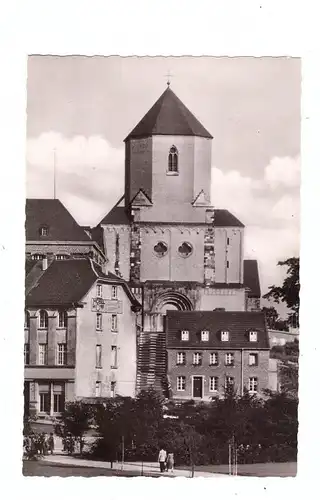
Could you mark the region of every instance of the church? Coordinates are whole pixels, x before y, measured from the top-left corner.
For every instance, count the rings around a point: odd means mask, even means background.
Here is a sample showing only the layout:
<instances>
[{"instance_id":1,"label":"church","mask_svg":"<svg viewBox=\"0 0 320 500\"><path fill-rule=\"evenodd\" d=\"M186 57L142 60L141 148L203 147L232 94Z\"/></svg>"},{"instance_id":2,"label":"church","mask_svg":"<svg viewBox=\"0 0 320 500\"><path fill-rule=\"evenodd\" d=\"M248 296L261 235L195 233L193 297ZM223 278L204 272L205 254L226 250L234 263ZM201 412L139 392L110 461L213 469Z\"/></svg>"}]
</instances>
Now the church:
<instances>
[{"instance_id":1,"label":"church","mask_svg":"<svg viewBox=\"0 0 320 500\"><path fill-rule=\"evenodd\" d=\"M125 192L119 201L92 231L92 235L103 249L107 259L106 270L129 283L131 291L142 306L142 311L137 334L137 392L151 386L170 394L170 382L167 371L167 346L166 331L167 313L212 311L219 312L257 313L260 309L260 286L257 260L244 260L245 225L226 209L214 206L214 200L210 200L212 136L170 88L169 82L165 91L125 139Z\"/></svg>"}]
</instances>

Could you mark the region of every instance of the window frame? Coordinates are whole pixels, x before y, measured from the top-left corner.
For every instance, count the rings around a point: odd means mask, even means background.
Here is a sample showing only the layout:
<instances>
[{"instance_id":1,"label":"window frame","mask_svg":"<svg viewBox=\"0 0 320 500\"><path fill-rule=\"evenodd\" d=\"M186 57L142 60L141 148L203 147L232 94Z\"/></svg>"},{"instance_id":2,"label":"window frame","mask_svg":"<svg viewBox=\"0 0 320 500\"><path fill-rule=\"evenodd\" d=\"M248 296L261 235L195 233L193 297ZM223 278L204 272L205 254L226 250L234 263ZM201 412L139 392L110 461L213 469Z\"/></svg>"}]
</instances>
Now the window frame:
<instances>
[{"instance_id":1,"label":"window frame","mask_svg":"<svg viewBox=\"0 0 320 500\"><path fill-rule=\"evenodd\" d=\"M115 398L116 396L116 381L111 381L110 386L110 396L111 398Z\"/></svg>"},{"instance_id":2,"label":"window frame","mask_svg":"<svg viewBox=\"0 0 320 500\"><path fill-rule=\"evenodd\" d=\"M96 286L96 297L98 298L102 298L103 294L103 291L102 284L98 283Z\"/></svg>"},{"instance_id":3,"label":"window frame","mask_svg":"<svg viewBox=\"0 0 320 500\"><path fill-rule=\"evenodd\" d=\"M117 345L111 345L111 368L116 369L118 366L118 349ZM114 364L113 362L114 360Z\"/></svg>"},{"instance_id":4,"label":"window frame","mask_svg":"<svg viewBox=\"0 0 320 500\"><path fill-rule=\"evenodd\" d=\"M182 351L178 351L180 352L177 352L176 357L176 365L181 366L185 365L186 363L186 353ZM179 359L179 355L180 356L182 357L182 361L180 363Z\"/></svg>"},{"instance_id":5,"label":"window frame","mask_svg":"<svg viewBox=\"0 0 320 500\"><path fill-rule=\"evenodd\" d=\"M30 364L30 344L29 342L25 342L24 345L24 365L27 366Z\"/></svg>"},{"instance_id":6,"label":"window frame","mask_svg":"<svg viewBox=\"0 0 320 500\"><path fill-rule=\"evenodd\" d=\"M201 366L202 364L202 352L201 352L198 351L193 353L193 366Z\"/></svg>"},{"instance_id":7,"label":"window frame","mask_svg":"<svg viewBox=\"0 0 320 500\"><path fill-rule=\"evenodd\" d=\"M172 145L169 150L168 157L167 170L167 174L170 175L179 175L179 153L177 147L174 145Z\"/></svg>"},{"instance_id":8,"label":"window frame","mask_svg":"<svg viewBox=\"0 0 320 500\"><path fill-rule=\"evenodd\" d=\"M201 333L201 341L204 342L208 342L209 340L209 331L207 330L202 330Z\"/></svg>"},{"instance_id":9,"label":"window frame","mask_svg":"<svg viewBox=\"0 0 320 500\"><path fill-rule=\"evenodd\" d=\"M249 333L249 342L257 342L258 340L258 334L257 330L250 330Z\"/></svg>"},{"instance_id":10,"label":"window frame","mask_svg":"<svg viewBox=\"0 0 320 500\"><path fill-rule=\"evenodd\" d=\"M209 392L218 392L219 388L219 377L217 376L210 376L209 379ZM215 381L217 386L216 388L212 388L212 384L210 383L213 381Z\"/></svg>"},{"instance_id":11,"label":"window frame","mask_svg":"<svg viewBox=\"0 0 320 500\"><path fill-rule=\"evenodd\" d=\"M42 309L39 312L38 325L38 329L47 330L48 328L48 313L46 310ZM42 326L42 315L44 315L44 326Z\"/></svg>"},{"instance_id":12,"label":"window frame","mask_svg":"<svg viewBox=\"0 0 320 500\"><path fill-rule=\"evenodd\" d=\"M63 342L65 343L60 342L62 343L58 343L56 349L56 365L59 366L66 366L67 364L67 343ZM62 359L62 362L59 360Z\"/></svg>"},{"instance_id":13,"label":"window frame","mask_svg":"<svg viewBox=\"0 0 320 500\"><path fill-rule=\"evenodd\" d=\"M177 392L184 392L186 389L186 377L184 376L179 375L178 377L177 375L177 382L176 380L177 388ZM181 385L180 383L181 381Z\"/></svg>"},{"instance_id":14,"label":"window frame","mask_svg":"<svg viewBox=\"0 0 320 500\"><path fill-rule=\"evenodd\" d=\"M111 288L111 300L118 300L118 286L116 285L112 285Z\"/></svg>"},{"instance_id":15,"label":"window frame","mask_svg":"<svg viewBox=\"0 0 320 500\"><path fill-rule=\"evenodd\" d=\"M30 312L27 310L25 310L24 328L25 329L29 329L30 327Z\"/></svg>"},{"instance_id":16,"label":"window frame","mask_svg":"<svg viewBox=\"0 0 320 500\"><path fill-rule=\"evenodd\" d=\"M251 366L258 366L259 360L259 358L258 353L254 353L250 352L252 353L249 352L248 361L248 365ZM250 358L253 357L255 358L255 362L253 363L250 362Z\"/></svg>"},{"instance_id":17,"label":"window frame","mask_svg":"<svg viewBox=\"0 0 320 500\"><path fill-rule=\"evenodd\" d=\"M234 366L235 364L235 356L233 352L228 352L226 353L225 354L225 366Z\"/></svg>"},{"instance_id":18,"label":"window frame","mask_svg":"<svg viewBox=\"0 0 320 500\"><path fill-rule=\"evenodd\" d=\"M48 365L48 344L46 343L39 343L38 346L38 355L39 353L38 364L40 366L44 366ZM42 349L43 347L43 351L42 353ZM43 359L43 362L41 362L42 360ZM42 357L43 355L43 358Z\"/></svg>"},{"instance_id":19,"label":"window frame","mask_svg":"<svg viewBox=\"0 0 320 500\"><path fill-rule=\"evenodd\" d=\"M95 368L98 369L102 369L102 345L100 344L96 344L96 357Z\"/></svg>"},{"instance_id":20,"label":"window frame","mask_svg":"<svg viewBox=\"0 0 320 500\"><path fill-rule=\"evenodd\" d=\"M225 388L226 390L232 388L234 388L235 382L235 380L233 376L227 375L225 377ZM228 383L228 379L229 379L233 382L230 383L232 384Z\"/></svg>"},{"instance_id":21,"label":"window frame","mask_svg":"<svg viewBox=\"0 0 320 500\"><path fill-rule=\"evenodd\" d=\"M230 332L227 330L223 330L220 332L220 336L221 342L229 342L230 338Z\"/></svg>"},{"instance_id":22,"label":"window frame","mask_svg":"<svg viewBox=\"0 0 320 500\"><path fill-rule=\"evenodd\" d=\"M219 356L218 352L211 352L209 355L209 366L218 366L219 364ZM216 360L215 362L212 362L212 357L214 356Z\"/></svg>"},{"instance_id":23,"label":"window frame","mask_svg":"<svg viewBox=\"0 0 320 500\"><path fill-rule=\"evenodd\" d=\"M249 377L248 386L248 392L252 394L254 394L258 393L258 377L256 376L252 376L254 377ZM250 386L253 381L253 388L250 388Z\"/></svg>"},{"instance_id":24,"label":"window frame","mask_svg":"<svg viewBox=\"0 0 320 500\"><path fill-rule=\"evenodd\" d=\"M68 324L68 315L66 310L59 310L58 313L58 328L61 329L66 329Z\"/></svg>"},{"instance_id":25,"label":"window frame","mask_svg":"<svg viewBox=\"0 0 320 500\"><path fill-rule=\"evenodd\" d=\"M96 381L95 384L95 397L101 397L102 391L102 386L101 381Z\"/></svg>"},{"instance_id":26,"label":"window frame","mask_svg":"<svg viewBox=\"0 0 320 500\"><path fill-rule=\"evenodd\" d=\"M47 237L49 234L49 227L47 226L41 226L39 232L41 237Z\"/></svg>"},{"instance_id":27,"label":"window frame","mask_svg":"<svg viewBox=\"0 0 320 500\"><path fill-rule=\"evenodd\" d=\"M96 315L96 331L101 331L103 330L103 326L102 313L97 312Z\"/></svg>"},{"instance_id":28,"label":"window frame","mask_svg":"<svg viewBox=\"0 0 320 500\"><path fill-rule=\"evenodd\" d=\"M115 333L118 333L118 315L116 314L111 314L111 331ZM114 321L115 319L115 323L114 325Z\"/></svg>"},{"instance_id":29,"label":"window frame","mask_svg":"<svg viewBox=\"0 0 320 500\"><path fill-rule=\"evenodd\" d=\"M181 341L185 342L188 341L189 341L189 330L181 330Z\"/></svg>"}]
</instances>

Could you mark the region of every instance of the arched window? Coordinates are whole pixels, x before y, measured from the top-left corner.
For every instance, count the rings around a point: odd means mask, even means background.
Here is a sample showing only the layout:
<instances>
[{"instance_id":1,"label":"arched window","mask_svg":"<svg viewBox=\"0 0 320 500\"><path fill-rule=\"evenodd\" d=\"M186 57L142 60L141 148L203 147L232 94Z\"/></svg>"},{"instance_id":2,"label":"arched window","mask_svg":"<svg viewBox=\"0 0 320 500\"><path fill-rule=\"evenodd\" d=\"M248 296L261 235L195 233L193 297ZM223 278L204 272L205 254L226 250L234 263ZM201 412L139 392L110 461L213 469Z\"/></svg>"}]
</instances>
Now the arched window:
<instances>
[{"instance_id":1,"label":"arched window","mask_svg":"<svg viewBox=\"0 0 320 500\"><path fill-rule=\"evenodd\" d=\"M39 328L48 328L48 315L46 311L45 310L41 310L39 314Z\"/></svg>"},{"instance_id":2,"label":"arched window","mask_svg":"<svg viewBox=\"0 0 320 500\"><path fill-rule=\"evenodd\" d=\"M24 327L27 328L31 327L30 326L30 314L26 309L25 314Z\"/></svg>"},{"instance_id":3,"label":"arched window","mask_svg":"<svg viewBox=\"0 0 320 500\"><path fill-rule=\"evenodd\" d=\"M67 313L66 311L59 311L58 318L58 324L59 328L66 328L67 326L67 322L68 318Z\"/></svg>"},{"instance_id":4,"label":"arched window","mask_svg":"<svg viewBox=\"0 0 320 500\"><path fill-rule=\"evenodd\" d=\"M174 146L173 145L170 149L168 157L168 172L178 173L178 151L176 147Z\"/></svg>"}]
</instances>

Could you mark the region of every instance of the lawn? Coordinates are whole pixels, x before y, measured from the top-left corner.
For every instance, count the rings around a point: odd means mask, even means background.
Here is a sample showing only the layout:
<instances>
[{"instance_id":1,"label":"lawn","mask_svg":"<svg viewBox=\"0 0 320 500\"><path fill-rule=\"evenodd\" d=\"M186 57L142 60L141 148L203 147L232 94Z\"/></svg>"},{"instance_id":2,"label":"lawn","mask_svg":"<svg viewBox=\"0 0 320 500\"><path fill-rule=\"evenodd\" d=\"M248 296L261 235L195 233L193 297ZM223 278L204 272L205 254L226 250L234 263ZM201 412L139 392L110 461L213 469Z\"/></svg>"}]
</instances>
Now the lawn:
<instances>
[{"instance_id":1,"label":"lawn","mask_svg":"<svg viewBox=\"0 0 320 500\"><path fill-rule=\"evenodd\" d=\"M34 476L51 477L55 476L64 477L72 477L76 476L87 477L110 476L135 477L140 475L139 471L134 472L128 471L124 472L120 471L93 467L86 467L65 465L61 465L46 463L39 461L23 461L23 476ZM152 473L145 473L144 477L159 477L159 475L152 475Z\"/></svg>"},{"instance_id":2,"label":"lawn","mask_svg":"<svg viewBox=\"0 0 320 500\"><path fill-rule=\"evenodd\" d=\"M263 477L291 477L297 474L297 462L286 462L284 463L271 463L249 464L238 464L238 475L248 476ZM194 470L200 471L216 473L227 474L229 473L229 469L228 465L208 465L206 466L196 466Z\"/></svg>"}]
</instances>

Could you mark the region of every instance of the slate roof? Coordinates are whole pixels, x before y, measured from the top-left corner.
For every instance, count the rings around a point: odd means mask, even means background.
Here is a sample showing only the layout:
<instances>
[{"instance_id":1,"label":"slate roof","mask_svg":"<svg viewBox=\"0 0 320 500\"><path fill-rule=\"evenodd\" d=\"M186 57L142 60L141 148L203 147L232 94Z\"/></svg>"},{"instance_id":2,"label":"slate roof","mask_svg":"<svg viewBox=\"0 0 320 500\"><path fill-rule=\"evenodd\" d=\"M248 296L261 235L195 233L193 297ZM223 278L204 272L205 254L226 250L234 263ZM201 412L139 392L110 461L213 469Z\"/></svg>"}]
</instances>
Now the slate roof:
<instances>
[{"instance_id":1,"label":"slate roof","mask_svg":"<svg viewBox=\"0 0 320 500\"><path fill-rule=\"evenodd\" d=\"M217 227L244 227L244 224L231 213L228 210L224 209L214 209L214 226Z\"/></svg>"},{"instance_id":2,"label":"slate roof","mask_svg":"<svg viewBox=\"0 0 320 500\"><path fill-rule=\"evenodd\" d=\"M129 217L125 207L122 207L114 206L108 214L101 220L100 224L122 225L130 225L131 221L130 217Z\"/></svg>"},{"instance_id":3,"label":"slate roof","mask_svg":"<svg viewBox=\"0 0 320 500\"><path fill-rule=\"evenodd\" d=\"M125 207L120 207L114 206L111 210L101 221L100 224L121 225L130 225L131 220L126 211ZM233 214L231 214L228 210L224 209L214 209L214 225L217 227L245 227ZM183 221L178 223L183 225ZM159 222L158 224L160 225L163 223ZM168 225L172 225L175 223L171 223Z\"/></svg>"},{"instance_id":4,"label":"slate roof","mask_svg":"<svg viewBox=\"0 0 320 500\"><path fill-rule=\"evenodd\" d=\"M59 199L26 199L26 221L25 225L26 233L26 241L90 241L91 239L80 225L75 220ZM48 227L48 236L40 236L40 227Z\"/></svg>"},{"instance_id":5,"label":"slate roof","mask_svg":"<svg viewBox=\"0 0 320 500\"><path fill-rule=\"evenodd\" d=\"M248 297L257 298L261 298L261 292L259 276L258 264L257 260L244 260L244 286L249 289Z\"/></svg>"},{"instance_id":6,"label":"slate roof","mask_svg":"<svg viewBox=\"0 0 320 500\"><path fill-rule=\"evenodd\" d=\"M252 349L269 349L269 342L264 313L260 312L206 311L168 311L166 321L167 343L167 348L179 348L183 349L187 348L210 349L237 349L241 348ZM249 342L249 330L254 330L258 332L258 338L257 342ZM229 342L223 342L219 339L221 330L229 331ZM201 341L201 330L209 330L209 341L205 342ZM189 330L189 341L181 341L181 330Z\"/></svg>"},{"instance_id":7,"label":"slate roof","mask_svg":"<svg viewBox=\"0 0 320 500\"><path fill-rule=\"evenodd\" d=\"M134 305L139 305L138 301L133 296L126 282L111 273L104 274L98 265L88 259L70 259L63 261L53 260L39 278L26 296L26 306L39 306L43 307L50 306L68 306L79 303L98 279L107 279L112 283L117 283L122 286Z\"/></svg>"},{"instance_id":8,"label":"slate roof","mask_svg":"<svg viewBox=\"0 0 320 500\"><path fill-rule=\"evenodd\" d=\"M169 86L137 125L126 138L125 141L131 138L147 137L153 135L171 135L198 136L208 138L212 138L211 134L209 133L192 113L188 109L170 88Z\"/></svg>"}]
</instances>

